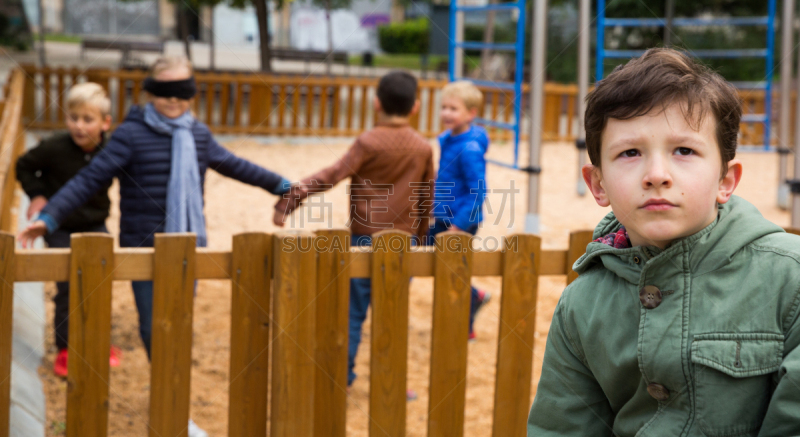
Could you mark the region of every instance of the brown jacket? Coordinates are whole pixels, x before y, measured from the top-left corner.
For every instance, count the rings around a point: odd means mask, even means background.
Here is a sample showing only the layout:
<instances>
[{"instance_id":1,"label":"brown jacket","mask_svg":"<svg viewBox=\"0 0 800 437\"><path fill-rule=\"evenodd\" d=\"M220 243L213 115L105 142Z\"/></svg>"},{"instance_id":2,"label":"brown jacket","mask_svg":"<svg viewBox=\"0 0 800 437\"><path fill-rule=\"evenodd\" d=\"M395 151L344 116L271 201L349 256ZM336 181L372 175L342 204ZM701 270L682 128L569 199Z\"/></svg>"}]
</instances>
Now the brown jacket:
<instances>
[{"instance_id":1,"label":"brown jacket","mask_svg":"<svg viewBox=\"0 0 800 437\"><path fill-rule=\"evenodd\" d=\"M376 232L388 229L402 230L421 237L427 233L429 219L433 205L435 176L433 164L433 152L429 143L406 123L379 123L376 127L361 134L343 157L333 165L302 180L299 188L295 188L275 205L276 211L287 215L297 208L302 200L310 194L321 192L329 189L345 178L350 177L352 182L347 191L350 197L350 219L348 224L354 234L371 235Z\"/></svg>"}]
</instances>

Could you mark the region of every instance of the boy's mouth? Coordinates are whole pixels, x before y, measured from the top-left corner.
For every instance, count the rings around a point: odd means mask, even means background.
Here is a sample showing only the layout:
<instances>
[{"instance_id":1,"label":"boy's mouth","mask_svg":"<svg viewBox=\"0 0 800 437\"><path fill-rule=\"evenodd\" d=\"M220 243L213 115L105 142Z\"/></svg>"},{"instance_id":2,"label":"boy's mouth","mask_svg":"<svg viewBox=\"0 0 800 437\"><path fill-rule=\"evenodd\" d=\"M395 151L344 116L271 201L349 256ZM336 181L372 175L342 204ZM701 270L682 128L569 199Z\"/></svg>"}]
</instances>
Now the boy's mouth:
<instances>
[{"instance_id":1,"label":"boy's mouth","mask_svg":"<svg viewBox=\"0 0 800 437\"><path fill-rule=\"evenodd\" d=\"M640 208L650 211L665 211L677 206L664 199L650 199L643 204Z\"/></svg>"}]
</instances>

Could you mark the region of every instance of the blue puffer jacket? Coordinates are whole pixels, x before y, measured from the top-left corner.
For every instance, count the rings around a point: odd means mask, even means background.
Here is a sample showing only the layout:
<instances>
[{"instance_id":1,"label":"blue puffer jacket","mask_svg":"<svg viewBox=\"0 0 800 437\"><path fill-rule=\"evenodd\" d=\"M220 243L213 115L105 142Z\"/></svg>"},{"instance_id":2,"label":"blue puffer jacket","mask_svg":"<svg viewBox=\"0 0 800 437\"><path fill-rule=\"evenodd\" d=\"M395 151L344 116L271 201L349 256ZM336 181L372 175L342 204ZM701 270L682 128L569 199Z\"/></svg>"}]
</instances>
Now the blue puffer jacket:
<instances>
[{"instance_id":1,"label":"blue puffer jacket","mask_svg":"<svg viewBox=\"0 0 800 437\"><path fill-rule=\"evenodd\" d=\"M441 148L440 164L435 189L435 206L433 212L434 217L438 220L448 220L459 229L466 230L479 223L483 220L482 207L487 190L485 180L486 172L486 163L485 154L489 145L489 140L486 130L479 126L471 126L469 130L453 137L449 130L440 135L439 140Z\"/></svg>"},{"instance_id":2,"label":"blue puffer jacket","mask_svg":"<svg viewBox=\"0 0 800 437\"><path fill-rule=\"evenodd\" d=\"M87 201L96 192L113 178L118 176L120 183L120 246L125 247L152 247L155 233L163 232L165 223L167 190L170 174L172 137L157 133L145 124L143 109L133 106L124 122L116 129L102 152L96 157L52 197L40 215L51 231L75 209ZM234 155L215 141L206 125L198 121L191 128L195 140L202 189L206 170L210 168L224 175L248 184L260 187L274 194L280 194L285 191L283 182L288 182L279 175Z\"/></svg>"}]
</instances>

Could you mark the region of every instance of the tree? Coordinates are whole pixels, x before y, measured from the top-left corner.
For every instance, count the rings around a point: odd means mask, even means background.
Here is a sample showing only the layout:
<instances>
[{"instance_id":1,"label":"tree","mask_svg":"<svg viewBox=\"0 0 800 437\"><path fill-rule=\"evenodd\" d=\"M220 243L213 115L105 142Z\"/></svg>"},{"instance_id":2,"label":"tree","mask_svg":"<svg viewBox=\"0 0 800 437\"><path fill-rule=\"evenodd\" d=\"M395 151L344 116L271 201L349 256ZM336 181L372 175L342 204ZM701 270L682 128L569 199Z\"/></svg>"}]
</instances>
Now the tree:
<instances>
[{"instance_id":1,"label":"tree","mask_svg":"<svg viewBox=\"0 0 800 437\"><path fill-rule=\"evenodd\" d=\"M261 71L267 72L271 72L271 41L269 33L269 9L267 0L229 0L229 3L232 7L243 8L251 4L255 7L258 21L260 50ZM286 0L274 0L277 9L281 9L284 7Z\"/></svg>"},{"instance_id":2,"label":"tree","mask_svg":"<svg viewBox=\"0 0 800 437\"><path fill-rule=\"evenodd\" d=\"M267 0L170 0L176 2L185 3L196 11L201 6L207 6L212 8L224 2L235 8L244 8L250 5L254 6L258 20L260 51L261 71L267 72L271 72L271 56L269 30L269 10ZM285 0L274 0L278 9L283 8ZM184 29L182 32L186 37L189 32L185 30L185 22L180 24ZM189 55L188 50L189 45L188 40L184 40L188 58Z\"/></svg>"},{"instance_id":3,"label":"tree","mask_svg":"<svg viewBox=\"0 0 800 437\"><path fill-rule=\"evenodd\" d=\"M313 4L317 6L325 9L327 26L328 54L326 58L326 71L329 76L331 73L333 57L332 30L332 23L330 15L332 10L337 9L349 8L352 4L352 0L313 0Z\"/></svg>"}]
</instances>

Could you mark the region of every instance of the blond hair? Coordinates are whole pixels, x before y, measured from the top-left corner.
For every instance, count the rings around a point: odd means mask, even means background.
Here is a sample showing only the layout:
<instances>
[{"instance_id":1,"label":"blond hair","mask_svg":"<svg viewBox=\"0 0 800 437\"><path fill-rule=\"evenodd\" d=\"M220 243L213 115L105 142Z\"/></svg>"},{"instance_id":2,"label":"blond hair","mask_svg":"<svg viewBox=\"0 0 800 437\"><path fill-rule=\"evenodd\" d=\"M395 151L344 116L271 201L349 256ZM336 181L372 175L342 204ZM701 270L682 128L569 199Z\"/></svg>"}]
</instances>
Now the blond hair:
<instances>
[{"instance_id":1,"label":"blond hair","mask_svg":"<svg viewBox=\"0 0 800 437\"><path fill-rule=\"evenodd\" d=\"M88 105L98 110L102 116L106 116L110 114L111 106L111 102L102 86L96 83L88 82L72 86L67 94L66 105L68 110L80 105Z\"/></svg>"},{"instance_id":2,"label":"blond hair","mask_svg":"<svg viewBox=\"0 0 800 437\"><path fill-rule=\"evenodd\" d=\"M150 75L153 77L157 76L161 72L177 68L186 68L191 76L193 73L193 68L191 63L185 56L161 56L155 61L150 70Z\"/></svg>"},{"instance_id":3,"label":"blond hair","mask_svg":"<svg viewBox=\"0 0 800 437\"><path fill-rule=\"evenodd\" d=\"M442 97L455 97L463 101L468 110L475 109L480 110L483 104L483 94L471 81L464 80L448 83L442 90Z\"/></svg>"}]
</instances>

